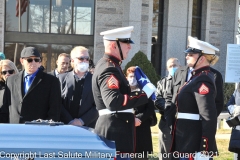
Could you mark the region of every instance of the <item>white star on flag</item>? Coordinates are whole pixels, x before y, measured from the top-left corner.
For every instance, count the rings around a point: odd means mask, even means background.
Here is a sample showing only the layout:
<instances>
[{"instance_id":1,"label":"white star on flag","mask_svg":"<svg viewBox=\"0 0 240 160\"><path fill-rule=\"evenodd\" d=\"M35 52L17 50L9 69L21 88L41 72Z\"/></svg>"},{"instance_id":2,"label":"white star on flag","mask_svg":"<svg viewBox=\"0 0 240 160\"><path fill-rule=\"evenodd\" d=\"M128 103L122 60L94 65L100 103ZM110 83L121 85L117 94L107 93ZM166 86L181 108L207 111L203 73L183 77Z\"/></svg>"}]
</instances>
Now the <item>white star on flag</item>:
<instances>
[{"instance_id":1,"label":"white star on flag","mask_svg":"<svg viewBox=\"0 0 240 160\"><path fill-rule=\"evenodd\" d=\"M142 77L138 80L141 81L142 81L142 83L146 80L148 82L150 82L149 79L145 78L141 76Z\"/></svg>"}]
</instances>

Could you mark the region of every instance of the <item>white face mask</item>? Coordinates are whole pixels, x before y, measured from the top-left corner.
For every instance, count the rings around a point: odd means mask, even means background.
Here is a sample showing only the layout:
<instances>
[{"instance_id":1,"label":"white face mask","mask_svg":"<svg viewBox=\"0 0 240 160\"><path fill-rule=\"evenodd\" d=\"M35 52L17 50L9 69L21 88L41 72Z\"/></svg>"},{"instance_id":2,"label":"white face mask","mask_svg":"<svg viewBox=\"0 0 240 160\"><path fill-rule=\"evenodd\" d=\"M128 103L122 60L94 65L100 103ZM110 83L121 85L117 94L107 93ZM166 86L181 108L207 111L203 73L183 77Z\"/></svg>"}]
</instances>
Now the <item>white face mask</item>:
<instances>
[{"instance_id":1,"label":"white face mask","mask_svg":"<svg viewBox=\"0 0 240 160\"><path fill-rule=\"evenodd\" d=\"M78 63L77 66L77 70L81 72L86 72L88 70L89 66L89 64L85 62L80 62L82 63Z\"/></svg>"},{"instance_id":2,"label":"white face mask","mask_svg":"<svg viewBox=\"0 0 240 160\"><path fill-rule=\"evenodd\" d=\"M131 78L128 78L129 84L131 86L136 86L137 85L137 81L135 77Z\"/></svg>"}]
</instances>

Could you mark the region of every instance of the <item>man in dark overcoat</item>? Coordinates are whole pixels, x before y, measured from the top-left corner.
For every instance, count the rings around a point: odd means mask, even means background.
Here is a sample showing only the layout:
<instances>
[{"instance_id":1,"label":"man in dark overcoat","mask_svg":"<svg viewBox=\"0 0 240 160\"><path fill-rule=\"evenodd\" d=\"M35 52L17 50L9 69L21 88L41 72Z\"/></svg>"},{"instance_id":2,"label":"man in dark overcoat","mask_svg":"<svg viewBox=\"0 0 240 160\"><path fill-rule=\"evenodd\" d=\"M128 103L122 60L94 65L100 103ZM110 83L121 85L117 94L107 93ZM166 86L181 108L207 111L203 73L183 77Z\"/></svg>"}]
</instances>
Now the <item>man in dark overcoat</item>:
<instances>
[{"instance_id":1,"label":"man in dark overcoat","mask_svg":"<svg viewBox=\"0 0 240 160\"><path fill-rule=\"evenodd\" d=\"M61 96L59 80L53 76L43 72L43 67L41 67L41 56L37 49L33 47L27 47L22 50L21 55L20 61L24 68L21 72L9 77L6 82L6 87L4 95L3 110L5 116L9 116L9 123L23 123L26 121L30 121L39 119L59 121L60 117Z\"/></svg>"},{"instance_id":2,"label":"man in dark overcoat","mask_svg":"<svg viewBox=\"0 0 240 160\"><path fill-rule=\"evenodd\" d=\"M88 49L82 46L78 46L71 50L71 62L73 65L73 71L57 75L60 80L62 96L62 104L61 121L65 123L65 124L69 124L79 126L85 126L93 128L95 127L95 124L98 117L98 112L94 100L92 90L92 74L88 71L89 67L89 62L90 58L89 56Z\"/></svg>"},{"instance_id":3,"label":"man in dark overcoat","mask_svg":"<svg viewBox=\"0 0 240 160\"><path fill-rule=\"evenodd\" d=\"M180 65L180 64L177 58L171 58L167 60L166 66L169 73L169 74L161 79L157 82L156 99L154 102L156 108L158 109L161 116L159 123L159 154L160 152L159 160L170 160L172 159L172 155L173 154L169 153L171 144L171 137L172 139L171 131L168 125L164 116L165 108L165 101L168 89L170 89L172 86L172 78L174 74L174 73ZM164 155L169 155L167 156L162 156Z\"/></svg>"}]
</instances>

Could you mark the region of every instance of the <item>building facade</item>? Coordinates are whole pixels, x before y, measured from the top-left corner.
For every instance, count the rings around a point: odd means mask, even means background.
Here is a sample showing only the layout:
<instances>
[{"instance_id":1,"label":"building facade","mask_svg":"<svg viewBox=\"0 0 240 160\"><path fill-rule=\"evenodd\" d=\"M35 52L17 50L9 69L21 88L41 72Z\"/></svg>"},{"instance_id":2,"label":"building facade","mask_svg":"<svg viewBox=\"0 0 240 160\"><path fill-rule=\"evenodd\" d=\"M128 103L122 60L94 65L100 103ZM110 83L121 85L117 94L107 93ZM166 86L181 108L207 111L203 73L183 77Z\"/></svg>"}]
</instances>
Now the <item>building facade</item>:
<instances>
[{"instance_id":1,"label":"building facade","mask_svg":"<svg viewBox=\"0 0 240 160\"><path fill-rule=\"evenodd\" d=\"M81 45L85 46L89 49L91 57L95 63L101 58L104 53L103 42L102 36L100 36L100 32L111 29L130 25L134 26L134 30L132 37L135 43L132 47L130 54L129 59L123 62L123 66L129 61L134 54L140 50L147 54L149 59L151 55L152 13L153 4L152 0L98 0L29 0L29 4L25 6L26 11L22 13L22 15L17 17L18 11L16 0L2 0L0 3L1 32L1 42L0 51L4 52L8 58L15 62L19 68L21 67L19 60L20 53L24 46L34 46L38 48L42 54L43 58L43 65L47 71L54 69L56 64L55 62L58 55L63 52L70 53L71 49L75 46ZM25 0L22 0L22 8Z\"/></svg>"},{"instance_id":2,"label":"building facade","mask_svg":"<svg viewBox=\"0 0 240 160\"><path fill-rule=\"evenodd\" d=\"M162 76L166 74L166 63L167 59L171 57L175 57L179 59L182 65L185 65L185 55L183 52L186 48L188 44L187 38L189 34L190 35L199 39L210 43L221 50L217 54L220 58L218 63L213 67L220 71L224 78L225 72L226 62L227 44L232 44L236 43L236 39L238 24L239 4L239 0L177 0L179 1L171 0L156 0L154 6L157 2L158 7L154 7L153 14L158 16L158 22L154 18L153 24L158 23L158 25L153 25L153 36L155 40L153 43L152 51L152 61L158 73L162 75ZM158 63L160 60L161 64Z\"/></svg>"},{"instance_id":3,"label":"building facade","mask_svg":"<svg viewBox=\"0 0 240 160\"><path fill-rule=\"evenodd\" d=\"M19 63L19 56L23 47L30 46L36 46L42 54L43 58L43 64L47 71L54 69L56 59L59 54L64 52L69 53L74 46L82 45L88 47L91 57L95 63L101 58L104 53L103 41L100 32L110 29L127 26L134 26L134 31L131 36L135 43L132 47L128 59L123 62L123 68L126 64L139 50L145 53L154 66L158 74L162 76L166 75L166 62L168 58L175 57L179 59L182 65L185 65L185 56L183 53L187 46L187 36L191 35L205 41L209 42L219 48L220 52L216 53L221 57L219 61L214 68L218 69L224 77L226 60L226 51L228 43L236 43L236 39L238 22L239 0L139 0L30 0L25 12L19 13L23 16L16 16L17 8L16 0L0 0L0 51L4 52L8 58L15 62L20 69L21 65Z\"/></svg>"}]
</instances>

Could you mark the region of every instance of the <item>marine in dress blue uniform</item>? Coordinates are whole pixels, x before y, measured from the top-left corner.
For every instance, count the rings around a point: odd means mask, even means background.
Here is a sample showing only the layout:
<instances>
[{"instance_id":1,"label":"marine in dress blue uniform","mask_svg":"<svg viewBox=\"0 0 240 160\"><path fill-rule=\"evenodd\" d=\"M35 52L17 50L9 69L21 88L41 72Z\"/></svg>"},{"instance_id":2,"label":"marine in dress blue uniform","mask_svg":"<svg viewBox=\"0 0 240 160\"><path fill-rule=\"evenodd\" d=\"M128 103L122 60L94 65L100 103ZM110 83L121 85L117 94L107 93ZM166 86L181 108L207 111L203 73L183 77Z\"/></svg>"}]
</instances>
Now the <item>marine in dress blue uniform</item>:
<instances>
[{"instance_id":1,"label":"marine in dress blue uniform","mask_svg":"<svg viewBox=\"0 0 240 160\"><path fill-rule=\"evenodd\" d=\"M218 57L214 52L219 50L210 44L206 42L201 41L189 36L189 48L184 52L188 55L186 57L188 66L194 68L190 80L185 83L180 89L176 98L177 106L177 120L176 120L173 132L173 138L171 150L174 157L180 157L180 159L184 159L191 157L195 158L197 152L200 156L204 156L207 160L208 159L213 156L218 154L215 138L216 131L217 117L217 112L215 103L216 91L214 75L210 70L210 65L216 64Z\"/></svg>"},{"instance_id":2,"label":"marine in dress blue uniform","mask_svg":"<svg viewBox=\"0 0 240 160\"><path fill-rule=\"evenodd\" d=\"M92 79L92 86L94 98L99 115L95 128L95 132L101 136L105 137L109 140L115 141L117 151L123 153L130 153L134 152L135 146L134 137L135 139L135 117L133 112L133 108L143 105L148 103L148 97L144 91L138 92L135 96L131 96L131 90L128 82L120 67L122 60L126 58L129 50L131 49L130 43L134 42L130 39L133 28L132 26L129 27L124 27L103 32L99 33L104 36L103 37L104 40L105 52L104 56L100 59L96 65L94 73ZM149 96L154 92L154 89ZM146 90L146 92L151 93Z\"/></svg>"}]
</instances>

